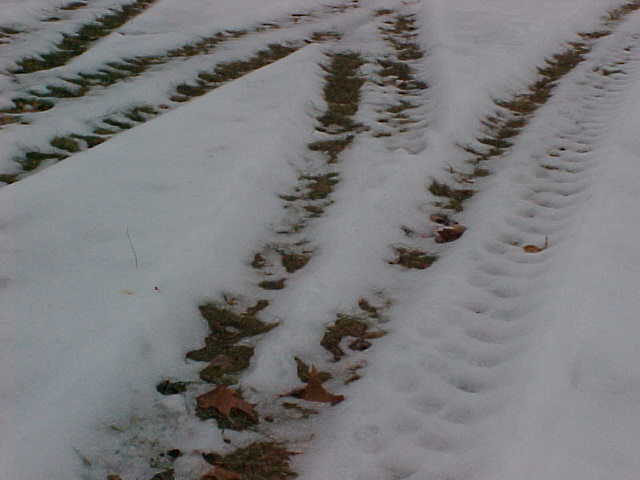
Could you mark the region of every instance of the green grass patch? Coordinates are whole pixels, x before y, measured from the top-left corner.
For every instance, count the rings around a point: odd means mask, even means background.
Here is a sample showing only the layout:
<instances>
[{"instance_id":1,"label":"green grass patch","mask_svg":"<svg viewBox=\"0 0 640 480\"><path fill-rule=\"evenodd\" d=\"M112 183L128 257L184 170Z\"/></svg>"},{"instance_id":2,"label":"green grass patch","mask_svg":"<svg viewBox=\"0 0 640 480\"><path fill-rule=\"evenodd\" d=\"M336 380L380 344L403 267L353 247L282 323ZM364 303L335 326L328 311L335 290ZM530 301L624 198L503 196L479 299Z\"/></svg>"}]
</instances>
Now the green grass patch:
<instances>
[{"instance_id":1,"label":"green grass patch","mask_svg":"<svg viewBox=\"0 0 640 480\"><path fill-rule=\"evenodd\" d=\"M13 108L0 110L0 113L18 113L39 112L48 110L55 106L53 102L47 100L43 100L39 98L19 97L12 99L14 106Z\"/></svg>"},{"instance_id":2,"label":"green grass patch","mask_svg":"<svg viewBox=\"0 0 640 480\"><path fill-rule=\"evenodd\" d=\"M50 145L56 148L67 151L71 153L75 153L80 151L80 144L70 136L59 136L50 141Z\"/></svg>"},{"instance_id":3,"label":"green grass patch","mask_svg":"<svg viewBox=\"0 0 640 480\"><path fill-rule=\"evenodd\" d=\"M328 174L312 176L302 176L300 180L305 180L309 182L305 185L306 191L303 198L310 200L317 200L326 199L334 190L335 185L339 183L338 173L333 172Z\"/></svg>"},{"instance_id":4,"label":"green grass patch","mask_svg":"<svg viewBox=\"0 0 640 480\"><path fill-rule=\"evenodd\" d=\"M21 165L22 169L26 171L32 171L39 167L43 162L50 160L55 160L59 161L64 159L69 156L65 154L53 153L42 152L36 151L25 152L25 155L14 160Z\"/></svg>"},{"instance_id":5,"label":"green grass patch","mask_svg":"<svg viewBox=\"0 0 640 480\"><path fill-rule=\"evenodd\" d=\"M342 152L353 142L354 136L350 135L345 137L328 140L318 141L308 144L309 150L322 152L328 156L328 163L336 163L339 155Z\"/></svg>"}]
</instances>

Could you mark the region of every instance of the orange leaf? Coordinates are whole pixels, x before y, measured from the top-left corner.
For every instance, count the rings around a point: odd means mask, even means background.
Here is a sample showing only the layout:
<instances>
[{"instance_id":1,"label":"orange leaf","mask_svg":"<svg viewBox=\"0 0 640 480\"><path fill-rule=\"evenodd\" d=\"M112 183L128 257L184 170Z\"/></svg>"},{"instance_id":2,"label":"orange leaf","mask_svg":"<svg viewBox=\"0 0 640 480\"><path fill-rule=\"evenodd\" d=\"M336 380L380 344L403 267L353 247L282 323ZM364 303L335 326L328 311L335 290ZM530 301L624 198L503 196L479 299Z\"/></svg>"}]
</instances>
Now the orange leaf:
<instances>
[{"instance_id":1,"label":"orange leaf","mask_svg":"<svg viewBox=\"0 0 640 480\"><path fill-rule=\"evenodd\" d=\"M240 410L257 421L258 416L253 407L253 405L243 400L239 395L237 391L231 389L224 385L220 385L213 390L197 397L198 407L203 409L214 408L223 415L229 417L232 409Z\"/></svg>"},{"instance_id":2,"label":"orange leaf","mask_svg":"<svg viewBox=\"0 0 640 480\"><path fill-rule=\"evenodd\" d=\"M235 472L230 471L217 466L214 466L212 470L211 470L201 477L201 480L239 480L243 477L241 475Z\"/></svg>"},{"instance_id":3,"label":"orange leaf","mask_svg":"<svg viewBox=\"0 0 640 480\"><path fill-rule=\"evenodd\" d=\"M344 400L345 397L341 395L334 395L329 392L323 387L319 372L313 365L309 372L306 386L296 389L284 396L291 396L309 401L327 403L334 405Z\"/></svg>"}]
</instances>

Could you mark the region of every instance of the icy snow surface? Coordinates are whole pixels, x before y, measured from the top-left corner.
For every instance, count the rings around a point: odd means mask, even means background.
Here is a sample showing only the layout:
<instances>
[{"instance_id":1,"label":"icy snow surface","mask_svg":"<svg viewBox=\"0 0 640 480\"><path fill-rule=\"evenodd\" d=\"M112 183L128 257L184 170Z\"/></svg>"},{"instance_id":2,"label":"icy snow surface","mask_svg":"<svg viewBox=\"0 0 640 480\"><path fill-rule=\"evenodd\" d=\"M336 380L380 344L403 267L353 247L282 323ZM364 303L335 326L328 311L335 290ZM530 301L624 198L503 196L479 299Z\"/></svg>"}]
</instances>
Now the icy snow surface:
<instances>
[{"instance_id":1,"label":"icy snow surface","mask_svg":"<svg viewBox=\"0 0 640 480\"><path fill-rule=\"evenodd\" d=\"M637 247L640 219L640 13L630 10L607 24L607 11L635 3L616 0L472 0L352 1L160 0L64 65L32 73L14 73L19 60L49 51L62 37L127 0L96 0L77 10L61 10L60 0L0 0L0 25L20 32L0 36L0 109L46 85L69 85L66 79L126 58L157 56L165 59L146 71L75 98L55 98L53 109L0 115L0 174L17 175L17 182L0 187L0 476L3 480L97 480L116 473L124 480L147 480L171 467L177 480L200 478L208 469L201 452L228 452L253 440L279 439L298 452L291 465L301 480L536 480L636 480L640 471L640 254ZM252 342L256 352L238 381L247 399L276 420L245 433L223 430L194 416L195 396L211 389L197 379L201 364L185 360L185 352L201 347L208 331L197 307L226 295L270 300L260 318L280 325ZM468 154L460 148L483 136L483 122L498 110L493 99L509 99L535 82L546 60L581 40L591 49L554 87L551 96L532 115L509 147L486 163L491 175L460 181ZM333 137L317 130L330 53L360 52L363 83L354 140L333 165L320 165L309 143ZM28 151L66 153L49 146L54 136L91 134L101 121L137 105L153 105L158 115L97 145L27 172L15 160ZM351 351L337 364L319 342L338 314L357 314L361 297L386 307L376 325L387 333L362 352ZM406 95L379 74L380 62L395 54L382 29L397 15L410 15L416 26L404 40L415 42L425 54L406 63L428 88ZM296 52L186 102L171 97L179 84L196 85L197 75L225 62L245 60L271 44L292 44ZM346 399L335 406L305 402L320 413L298 421L277 412L283 395L300 386L294 356L335 374L326 388ZM435 179L478 192L451 216L468 228L462 238L448 244L434 244L430 214L440 211L427 187ZM266 292L257 286L264 278L250 264L256 253L282 243L311 252L309 264L288 276L285 289ZM293 234L282 234L296 219L296 207L280 197L295 193L304 176L338 173L330 204ZM435 253L439 259L424 271L392 264L398 244ZM244 32L192 57L170 57L167 52L222 32ZM154 387L164 379L193 381L186 395L161 396ZM379 122L382 111L406 99L414 106L398 124ZM174 462L158 455L174 447L184 454ZM317 32L339 32L342 38L317 39ZM577 33L604 30L611 34L587 38ZM358 367L361 378L348 384L343 380ZM537 253L525 253L525 244L542 247Z\"/></svg>"}]
</instances>

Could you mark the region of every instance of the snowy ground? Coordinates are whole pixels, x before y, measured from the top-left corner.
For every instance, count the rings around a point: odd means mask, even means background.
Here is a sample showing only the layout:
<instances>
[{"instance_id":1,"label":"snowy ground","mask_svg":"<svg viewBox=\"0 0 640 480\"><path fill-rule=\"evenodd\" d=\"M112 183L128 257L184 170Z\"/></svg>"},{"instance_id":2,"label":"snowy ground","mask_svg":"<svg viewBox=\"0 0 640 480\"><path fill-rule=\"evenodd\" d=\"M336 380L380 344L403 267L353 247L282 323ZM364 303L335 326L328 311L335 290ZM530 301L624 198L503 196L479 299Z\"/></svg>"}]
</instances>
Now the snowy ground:
<instances>
[{"instance_id":1,"label":"snowy ground","mask_svg":"<svg viewBox=\"0 0 640 480\"><path fill-rule=\"evenodd\" d=\"M291 468L303 480L487 480L491 479L636 480L640 467L636 446L640 435L640 257L636 244L640 185L640 3L615 0L411 0L273 0L156 0L115 28L107 29L60 65L19 73L23 60L58 50L62 39L132 0L0 0L0 303L0 478L19 480L103 479L116 474L123 480L199 479L212 468L201 453L229 453L257 441L282 441L294 452ZM213 337L197 307L211 302L230 311L244 312L261 300L269 301L258 317L278 327L234 344L254 348L250 363L224 379L255 407L260 422L242 432L196 417L197 396L215 388L198 376L205 364L184 357ZM346 399L335 405L285 395L304 384L294 357L333 375L323 386ZM336 320L347 316L387 335L343 339L341 359L320 343ZM357 69L336 81L339 92L357 84L361 90L340 103L330 100L332 61L345 53L358 54ZM443 227L429 218L436 213L467 227L463 236L448 243L435 243ZM428 268L404 268L398 249L438 257ZM472 197L454 205L433 191L434 178ZM155 387L164 380L188 382L186 392L164 396ZM545 92L528 112L515 112L545 78ZM350 122L343 130L322 120L334 107ZM549 61L568 51L575 57L545 77ZM286 269L286 256L305 259L297 268ZM114 61L145 67L135 71L113 67ZM221 69L242 71L222 78ZM339 147L333 154L317 142ZM75 94L54 93L52 85ZM179 448L175 461L165 453Z\"/></svg>"}]
</instances>

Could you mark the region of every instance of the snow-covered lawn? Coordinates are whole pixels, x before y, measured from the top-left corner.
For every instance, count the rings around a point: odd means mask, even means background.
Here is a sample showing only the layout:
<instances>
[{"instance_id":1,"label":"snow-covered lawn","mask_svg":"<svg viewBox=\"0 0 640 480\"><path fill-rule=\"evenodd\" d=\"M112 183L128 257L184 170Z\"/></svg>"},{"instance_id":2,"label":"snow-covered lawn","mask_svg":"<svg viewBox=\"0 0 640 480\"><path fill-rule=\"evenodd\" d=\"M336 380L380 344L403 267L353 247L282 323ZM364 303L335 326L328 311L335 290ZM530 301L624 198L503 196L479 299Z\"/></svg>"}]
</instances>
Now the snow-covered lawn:
<instances>
[{"instance_id":1,"label":"snow-covered lawn","mask_svg":"<svg viewBox=\"0 0 640 480\"><path fill-rule=\"evenodd\" d=\"M472 0L352 1L160 0L62 65L30 73L14 73L21 60L54 50L62 38L130 0L88 0L84 6L56 0L0 0L0 177L12 183L0 187L0 476L15 480L121 479L150 480L217 478L258 479L239 467L232 473L202 453L232 453L254 442L283 442L292 454L290 467L302 480L513 480L637 480L640 465L636 446L640 438L640 258L636 244L640 221L640 3L617 0ZM241 432L198 417L197 397L216 387L198 377L205 364L184 357L206 344L221 349L209 365L229 372L212 383L227 383L255 407L258 423ZM92 85L81 97L51 97L49 110L12 112L18 98L38 99L33 90L109 68L108 63L151 56L160 59L146 70L108 85ZM259 336L205 321L198 308L206 304L278 326ZM335 403L292 398L309 380L301 363L332 375L321 387L345 400ZM95 133L97 128L142 104L155 112L108 133ZM207 85L198 79L222 66L243 68L242 73ZM442 221L467 227L459 240L437 243ZM228 351L251 347L250 364L231 372ZM290 48L281 58L250 67L269 44ZM177 48L215 37L219 43L190 55L172 55ZM544 77L549 58L568 52L575 62ZM436 261L426 268L404 268L400 251ZM185 392L164 396L155 389L164 380L187 383ZM543 85L546 94L522 114L517 103ZM342 321L357 322L336 347L327 347ZM65 155L26 167L27 152ZM434 186L444 182L467 200L440 197ZM79 140L79 152L56 148L54 137ZM206 89L176 100L179 85ZM221 342L220 331L240 340ZM99 146L83 142L98 134Z\"/></svg>"}]
</instances>

